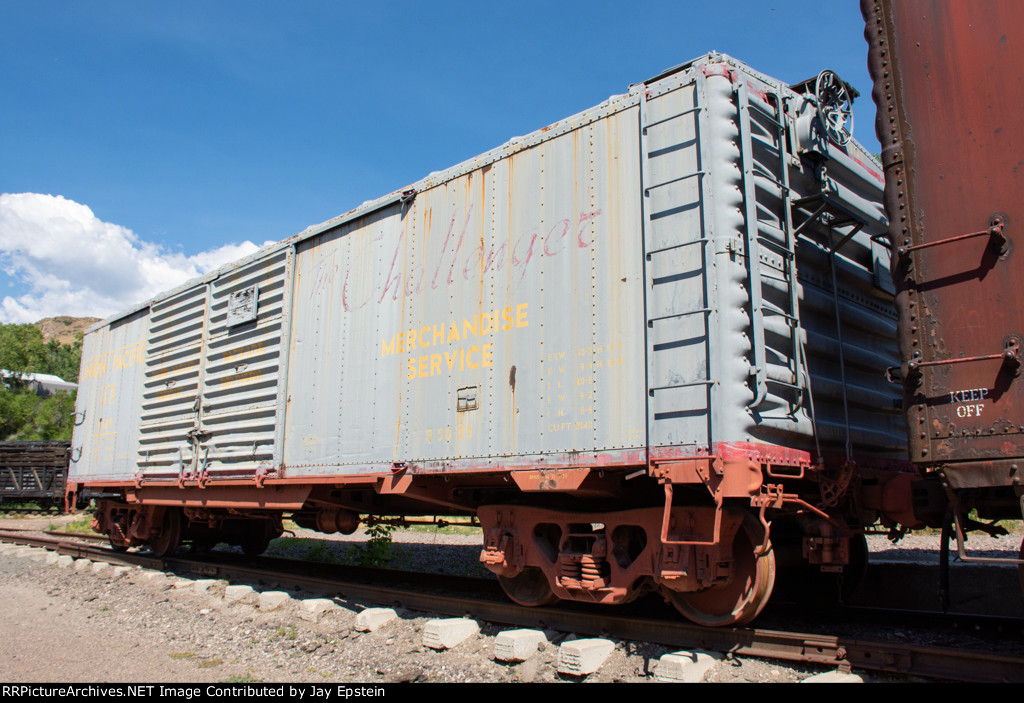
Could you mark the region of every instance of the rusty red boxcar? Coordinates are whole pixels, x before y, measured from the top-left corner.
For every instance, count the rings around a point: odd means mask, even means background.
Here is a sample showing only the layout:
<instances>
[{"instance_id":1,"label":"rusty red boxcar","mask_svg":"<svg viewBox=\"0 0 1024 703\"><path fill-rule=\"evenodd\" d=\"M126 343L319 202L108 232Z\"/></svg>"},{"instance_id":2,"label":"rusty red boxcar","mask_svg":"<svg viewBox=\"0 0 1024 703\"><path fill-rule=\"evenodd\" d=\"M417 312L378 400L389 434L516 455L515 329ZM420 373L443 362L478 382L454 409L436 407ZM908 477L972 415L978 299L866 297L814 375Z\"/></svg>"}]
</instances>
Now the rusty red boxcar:
<instances>
[{"instance_id":1,"label":"rusty red boxcar","mask_svg":"<svg viewBox=\"0 0 1024 703\"><path fill-rule=\"evenodd\" d=\"M1024 4L1015 1L961 2L862 0L878 116L876 125L886 176L885 204L890 217L889 235L895 250L893 266L899 322L901 365L891 373L902 381L911 460L947 489L950 518L955 524L962 558L966 558L962 534L969 529L998 530L968 517L972 509L983 518L1022 518L1024 459L1024 382L1021 378L1024 277L1021 255L1015 252L1015 233L1024 223L1024 135L1019 127L1024 104L1024 47L1019 36L1024 24Z\"/></svg>"}]
</instances>

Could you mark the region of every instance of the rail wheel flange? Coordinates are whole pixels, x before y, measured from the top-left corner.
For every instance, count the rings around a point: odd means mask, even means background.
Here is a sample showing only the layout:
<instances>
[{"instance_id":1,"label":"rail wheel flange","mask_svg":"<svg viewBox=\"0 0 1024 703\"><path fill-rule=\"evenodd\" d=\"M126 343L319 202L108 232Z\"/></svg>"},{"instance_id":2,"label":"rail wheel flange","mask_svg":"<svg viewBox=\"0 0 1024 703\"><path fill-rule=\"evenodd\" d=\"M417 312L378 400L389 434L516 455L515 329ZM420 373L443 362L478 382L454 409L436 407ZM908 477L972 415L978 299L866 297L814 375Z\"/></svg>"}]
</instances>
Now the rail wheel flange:
<instances>
[{"instance_id":1,"label":"rail wheel flange","mask_svg":"<svg viewBox=\"0 0 1024 703\"><path fill-rule=\"evenodd\" d=\"M560 599L553 592L546 576L540 568L528 567L513 577L498 576L499 583L509 598L518 604L528 607L542 607L556 603Z\"/></svg>"},{"instance_id":2,"label":"rail wheel flange","mask_svg":"<svg viewBox=\"0 0 1024 703\"><path fill-rule=\"evenodd\" d=\"M663 587L662 592L667 601L686 617L697 624L716 627L745 624L754 619L763 609L770 598L775 583L776 567L775 554L769 543L764 554L757 556L754 551L764 542L764 528L754 515L746 513L733 541L734 573L728 583L699 591L679 592Z\"/></svg>"},{"instance_id":3,"label":"rail wheel flange","mask_svg":"<svg viewBox=\"0 0 1024 703\"><path fill-rule=\"evenodd\" d=\"M154 555L161 558L171 555L176 551L181 541L181 512L173 507L164 510L159 534L149 540L149 545Z\"/></svg>"}]
</instances>

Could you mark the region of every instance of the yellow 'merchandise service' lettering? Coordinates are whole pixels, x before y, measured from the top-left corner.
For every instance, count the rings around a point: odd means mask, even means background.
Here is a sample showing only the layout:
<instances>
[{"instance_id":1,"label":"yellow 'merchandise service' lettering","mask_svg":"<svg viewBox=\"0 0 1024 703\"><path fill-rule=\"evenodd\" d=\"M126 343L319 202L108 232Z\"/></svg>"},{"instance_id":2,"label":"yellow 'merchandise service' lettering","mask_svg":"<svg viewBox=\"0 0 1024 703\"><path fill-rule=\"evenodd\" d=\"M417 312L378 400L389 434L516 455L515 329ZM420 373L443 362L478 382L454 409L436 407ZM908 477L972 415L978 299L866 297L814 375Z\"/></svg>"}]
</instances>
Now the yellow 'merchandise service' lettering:
<instances>
[{"instance_id":1,"label":"yellow 'merchandise service' lettering","mask_svg":"<svg viewBox=\"0 0 1024 703\"><path fill-rule=\"evenodd\" d=\"M441 373L491 367L493 363L493 342L482 346L473 346L468 349L460 348L443 354L437 353L409 358L407 364L407 376L409 380L437 375Z\"/></svg>"},{"instance_id":2,"label":"yellow 'merchandise service' lettering","mask_svg":"<svg viewBox=\"0 0 1024 703\"><path fill-rule=\"evenodd\" d=\"M494 343L478 344L471 343L475 337L492 336L498 333L529 326L527 302L448 322L430 324L399 333L390 338L381 340L381 357L409 353L406 369L406 377L411 380L460 371L487 368L493 365ZM431 350L433 353L410 355L417 350Z\"/></svg>"}]
</instances>

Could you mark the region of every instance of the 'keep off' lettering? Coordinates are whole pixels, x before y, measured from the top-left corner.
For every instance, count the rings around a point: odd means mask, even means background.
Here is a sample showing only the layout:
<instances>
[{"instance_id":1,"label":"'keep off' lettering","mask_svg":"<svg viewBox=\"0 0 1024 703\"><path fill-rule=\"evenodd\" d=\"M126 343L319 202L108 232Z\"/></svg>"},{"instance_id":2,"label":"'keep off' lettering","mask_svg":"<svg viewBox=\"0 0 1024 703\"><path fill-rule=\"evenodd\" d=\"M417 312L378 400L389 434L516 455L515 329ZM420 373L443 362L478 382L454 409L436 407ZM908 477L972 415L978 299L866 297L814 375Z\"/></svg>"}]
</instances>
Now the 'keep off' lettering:
<instances>
[{"instance_id":1,"label":"'keep off' lettering","mask_svg":"<svg viewBox=\"0 0 1024 703\"><path fill-rule=\"evenodd\" d=\"M967 389L950 392L950 401L953 403L961 403L956 409L957 416L961 418L974 417L980 416L984 407L984 403L976 403L971 401L982 401L988 397L988 389L984 388L977 388L975 389Z\"/></svg>"}]
</instances>

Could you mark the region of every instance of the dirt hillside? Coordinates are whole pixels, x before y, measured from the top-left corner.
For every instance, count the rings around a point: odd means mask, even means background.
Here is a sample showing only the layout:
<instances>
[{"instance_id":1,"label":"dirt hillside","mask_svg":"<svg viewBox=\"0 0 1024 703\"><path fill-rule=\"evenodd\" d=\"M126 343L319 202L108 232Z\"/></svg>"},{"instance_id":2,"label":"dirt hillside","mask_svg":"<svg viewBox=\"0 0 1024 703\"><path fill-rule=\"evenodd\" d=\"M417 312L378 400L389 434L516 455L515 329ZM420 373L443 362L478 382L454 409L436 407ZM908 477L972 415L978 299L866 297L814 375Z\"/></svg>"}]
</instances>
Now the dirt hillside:
<instances>
[{"instance_id":1,"label":"dirt hillside","mask_svg":"<svg viewBox=\"0 0 1024 703\"><path fill-rule=\"evenodd\" d=\"M78 333L83 331L100 320L100 318L90 317L79 318L66 316L60 316L51 318L45 318L35 323L42 333L44 342L48 342L52 339L56 339L61 344L72 344L75 340Z\"/></svg>"}]
</instances>

